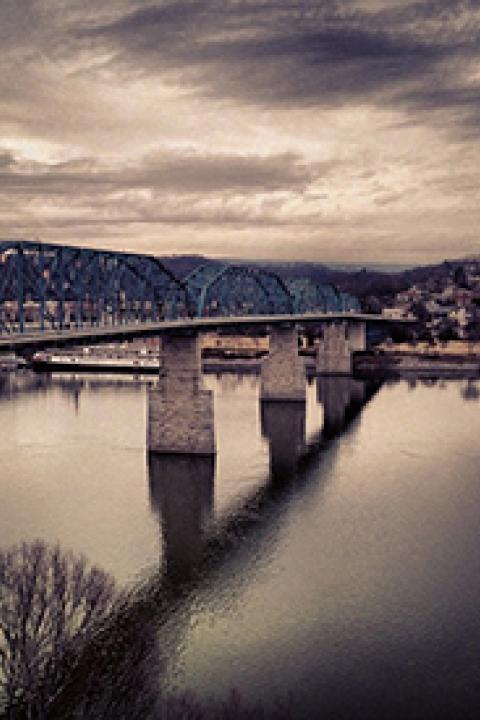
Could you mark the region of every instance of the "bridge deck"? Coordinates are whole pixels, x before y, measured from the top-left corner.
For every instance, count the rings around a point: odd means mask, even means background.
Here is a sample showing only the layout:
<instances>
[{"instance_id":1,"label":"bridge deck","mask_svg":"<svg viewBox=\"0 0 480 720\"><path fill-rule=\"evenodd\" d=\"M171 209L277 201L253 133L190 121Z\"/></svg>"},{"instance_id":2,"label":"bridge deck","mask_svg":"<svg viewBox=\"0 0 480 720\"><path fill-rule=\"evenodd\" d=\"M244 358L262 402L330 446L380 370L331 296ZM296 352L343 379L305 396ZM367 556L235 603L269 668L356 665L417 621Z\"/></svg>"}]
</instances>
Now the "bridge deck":
<instances>
[{"instance_id":1,"label":"bridge deck","mask_svg":"<svg viewBox=\"0 0 480 720\"><path fill-rule=\"evenodd\" d=\"M190 318L174 320L105 326L91 326L67 330L17 334L0 337L0 351L11 351L31 349L42 349L50 347L61 347L85 344L96 344L139 337L148 337L176 331L196 332L217 330L223 328L260 328L270 325L284 324L313 325L329 321L340 321L394 324L411 324L416 321L407 318L393 320L380 315L353 313L309 313L311 314L261 315L255 316Z\"/></svg>"}]
</instances>

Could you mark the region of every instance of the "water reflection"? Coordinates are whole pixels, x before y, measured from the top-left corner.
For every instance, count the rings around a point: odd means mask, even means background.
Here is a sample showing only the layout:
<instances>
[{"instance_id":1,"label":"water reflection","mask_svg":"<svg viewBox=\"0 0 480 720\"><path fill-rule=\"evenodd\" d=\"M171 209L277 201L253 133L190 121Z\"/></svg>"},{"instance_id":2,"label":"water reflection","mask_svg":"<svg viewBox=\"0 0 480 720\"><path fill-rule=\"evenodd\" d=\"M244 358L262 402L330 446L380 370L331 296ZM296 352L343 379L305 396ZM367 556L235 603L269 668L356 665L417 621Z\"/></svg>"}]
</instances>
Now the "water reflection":
<instances>
[{"instance_id":1,"label":"water reflection","mask_svg":"<svg viewBox=\"0 0 480 720\"><path fill-rule=\"evenodd\" d=\"M0 399L12 400L21 395L29 395L48 392L49 389L54 388L58 389L67 396L78 397L83 392L90 393L115 390L138 392L146 385L153 385L156 381L150 376L135 375L130 377L114 375L86 375L69 373L63 374L38 373L27 371L0 373Z\"/></svg>"},{"instance_id":2,"label":"water reflection","mask_svg":"<svg viewBox=\"0 0 480 720\"><path fill-rule=\"evenodd\" d=\"M466 563L473 564L471 584L478 564L472 551L478 536L478 519L459 495L477 497L475 445L464 446L461 431L454 435L447 411L452 404L454 413L468 412L473 420L475 409L462 402L459 383L449 386L449 398L425 385L419 386L420 404L397 382L374 403L366 431L363 418L343 440L336 439L379 388L350 379L320 378L318 385L326 419L322 449L309 473L298 472L299 438L304 438L301 413L282 416L278 403L262 413L262 431L269 442L272 467L270 477L226 525L214 551L218 562L225 561L209 592L208 582L193 614L185 651L170 676L193 689L214 692L221 683L222 667L232 664L242 675L242 688L253 687L262 698L284 685L306 692L299 718L317 717L313 709L326 708L326 717L373 717L413 717L400 710L415 706L423 709L415 717L426 717L430 700L438 712L441 698L451 692L463 713L449 717L465 717L465 694L451 682L448 693L439 691L449 672L457 684L465 669L474 700L473 684L478 680L461 628L465 620L478 636L475 593L465 581ZM319 478L330 480L326 503L318 490ZM458 646L458 666L447 658L456 642ZM449 588L449 576L458 581L460 590ZM442 452L442 466L437 465L435 452ZM437 449L439 438L452 446ZM236 682L233 669L225 682ZM412 416L420 427L412 433ZM458 602L462 608L461 618L456 613ZM285 448L293 448L290 458Z\"/></svg>"},{"instance_id":3,"label":"water reflection","mask_svg":"<svg viewBox=\"0 0 480 720\"><path fill-rule=\"evenodd\" d=\"M69 547L85 553L113 573L121 583L129 582L158 559L158 522L149 511L150 505L161 518L165 569L179 573L198 562L199 542L192 540L205 530L214 507L218 522L250 511L269 484L290 483L304 454L321 445L334 426L340 433L352 410L368 398L363 384L343 379L325 378L311 381L307 407L301 403L259 403L258 377L229 374L219 380L209 375L207 383L215 392L215 408L219 451L215 469L209 460L165 456L153 458L148 471L145 462L145 386L139 378L69 375L45 375L23 372L1 377L0 406L1 493L4 511L0 528L0 545L40 536L55 542L58 538ZM191 535L192 543L177 540ZM326 421L322 436L322 416Z\"/></svg>"},{"instance_id":4,"label":"water reflection","mask_svg":"<svg viewBox=\"0 0 480 720\"><path fill-rule=\"evenodd\" d=\"M333 437L341 432L350 418L356 414L364 405L366 398L366 383L349 377L332 377L324 376L317 379L318 399L322 404L324 413L323 433L325 437Z\"/></svg>"},{"instance_id":5,"label":"water reflection","mask_svg":"<svg viewBox=\"0 0 480 720\"><path fill-rule=\"evenodd\" d=\"M124 376L120 375L95 375L76 373L39 373L27 371L0 372L0 399L11 400L20 395L28 395L47 392L52 388L57 388L67 396L78 397L83 393L97 392L113 390L140 392L144 386L157 384L156 378L149 375ZM478 378L469 378L464 381L459 377L453 378L446 376L418 377L406 374L405 378L385 378L382 383L388 385L407 384L409 388L414 389L420 385L444 389L452 384L457 386L461 395L467 400L479 399ZM211 388L215 387L220 388L222 392L234 392L243 387L253 389L258 383L257 375L245 372L228 371L223 373L209 372L204 375L206 385ZM350 392L354 395L356 391L377 383L371 379L367 381L338 376L325 376L315 377L308 374L307 381L308 385L316 384L318 388L318 398L321 403L323 395L322 389L330 385L334 390L334 394L341 395L350 382L351 388Z\"/></svg>"},{"instance_id":6,"label":"water reflection","mask_svg":"<svg viewBox=\"0 0 480 720\"><path fill-rule=\"evenodd\" d=\"M470 401L478 401L480 397L480 392L476 381L471 379L470 378L462 388L462 395L465 400Z\"/></svg>"},{"instance_id":7,"label":"water reflection","mask_svg":"<svg viewBox=\"0 0 480 720\"><path fill-rule=\"evenodd\" d=\"M269 470L261 482L225 513L214 516L214 490L222 494L222 483L217 471L222 464L222 452L234 452L231 443L227 448L222 445L216 460L210 456L163 454L150 452L148 456L150 502L152 510L159 518L163 543L162 574L170 586L207 576L209 570L225 560L244 539L268 524L296 484L304 460L311 456L318 465L321 450L328 448L329 440L340 433L379 387L379 383L374 384L349 378L327 377L317 379L317 397L321 398L324 411L324 425L321 433L313 435L306 443L306 404L301 402L260 401L261 433L268 443L269 455ZM221 386L225 393L234 391L239 388L238 381L232 375L222 379ZM259 402L258 395L253 395L250 402Z\"/></svg>"},{"instance_id":8,"label":"water reflection","mask_svg":"<svg viewBox=\"0 0 480 720\"><path fill-rule=\"evenodd\" d=\"M324 421L322 432L307 436L308 415L316 415L300 403L259 403L256 378L230 378L211 383L217 394L217 422L227 423L216 468L211 457L150 455L146 474L143 413L145 399L135 386L95 378L28 379L11 386L11 401L1 404L4 457L12 443L12 408L18 412L18 435L25 436L26 450L16 448L15 467L2 485L5 521L17 524L16 506L22 503L21 483L29 471L39 484L26 485L26 529L41 516L41 496L49 492L46 514L51 532L84 545L88 554L110 569L116 556L126 556L121 583L141 566L150 549L149 565L158 559L159 524L164 548L160 573L148 573L145 590L119 615L82 664L73 689L80 715L62 699L59 717L149 717L162 670L162 650L167 652L174 669L185 662L185 686L200 692L226 692L234 684L263 698L291 688L300 702L299 718L316 717L312 709L322 707L327 717L372 717L395 717L392 707L418 706L427 712L430 700L438 710L440 697L461 709L448 717L466 717L467 694L478 701L478 577L478 454L475 439L479 432L478 395L475 381L420 383L409 393L405 383L391 383L358 422L352 422L379 387L348 378L318 378L308 396ZM215 499L225 493L225 456L230 457L229 482L241 484L248 455L268 455L270 465L252 463L254 482L242 488L226 511ZM165 641L165 625L173 626L172 641ZM71 409L74 398L80 398L77 418ZM78 535L67 536L78 517ZM29 405L27 399L42 393L38 403ZM153 532L141 534L149 518ZM8 474L3 456L1 479ZM138 496L137 515L131 510Z\"/></svg>"},{"instance_id":9,"label":"water reflection","mask_svg":"<svg viewBox=\"0 0 480 720\"><path fill-rule=\"evenodd\" d=\"M333 436L340 432L344 425L345 421L345 411L348 400L349 378L319 377L317 383L318 400L322 404L324 416L323 429L323 434L328 437Z\"/></svg>"},{"instance_id":10,"label":"water reflection","mask_svg":"<svg viewBox=\"0 0 480 720\"><path fill-rule=\"evenodd\" d=\"M360 422L351 423L380 386L348 378L318 378L308 396L324 419L322 432L307 436L308 410L303 403L259 403L256 377L242 380L234 376L211 382L217 394L217 422L227 423L215 468L213 458L150 454L146 476L143 415L144 399L137 386L114 379L52 378L47 381L25 378L23 398L54 388L51 398L63 401L45 408L42 422L53 422L48 415L58 412L57 425L72 417L72 399L81 398L74 442L50 497L50 516L69 474L75 481L69 486L70 504L63 526L53 517L54 532L60 536L81 512L79 542L86 543L93 532L98 534L87 554L105 552L106 559L131 552L125 575L140 567L151 545L154 562L158 555L158 527L160 522L163 549L161 573L150 576L144 604L131 607L105 645L104 668L91 656L91 665L112 694L92 699L91 717L109 717L107 709L115 699L119 717L128 717L128 706L148 695L161 666L154 634L168 614L175 627L171 658L182 648L196 646L201 659L191 663L189 681L211 691L226 677L227 688L238 682L273 694L280 684L304 683L310 706L321 700L319 686L330 698L330 706L345 704L344 717L351 718L353 696L366 707L389 691L385 706L415 683L416 667L410 672L405 665L413 656L437 694L438 686L429 674L429 661L449 663L451 646L458 642L458 665L468 673L474 648L462 640L462 623L476 633L477 573L474 557L478 534L477 467L478 393L475 381L418 383L415 392L408 392L405 383L391 383ZM225 457L229 457L229 482L241 484L250 455L265 458L268 445L269 467L251 462L253 482L243 487L226 511L216 498L225 494ZM49 461L68 449L73 433L59 447L48 446ZM78 443L81 421L89 429L84 448ZM388 685L387 668L397 675L398 691ZM124 510L139 496L138 518ZM20 412L19 431L34 434ZM122 431L110 440L108 434L117 423ZM149 517L154 532L141 535ZM31 465L30 445L21 471ZM9 423L8 402L0 408ZM92 473L96 480L82 496ZM44 460L38 451L35 472ZM442 627L453 633L442 640ZM420 429L412 431L412 416ZM117 412L123 402L128 412ZM104 452L111 442L111 457ZM86 457L92 463L83 471Z\"/></svg>"},{"instance_id":11,"label":"water reflection","mask_svg":"<svg viewBox=\"0 0 480 720\"><path fill-rule=\"evenodd\" d=\"M190 578L201 561L204 529L212 519L215 460L214 456L182 455L169 455L149 452L149 485L151 506L160 519L163 543L162 558L164 573L169 579L182 581Z\"/></svg>"},{"instance_id":12,"label":"water reflection","mask_svg":"<svg viewBox=\"0 0 480 720\"><path fill-rule=\"evenodd\" d=\"M305 403L298 402L262 401L261 406L261 427L262 435L269 441L270 475L275 482L286 481L292 478L296 471L299 459L305 450L305 438L306 408Z\"/></svg>"}]
</instances>

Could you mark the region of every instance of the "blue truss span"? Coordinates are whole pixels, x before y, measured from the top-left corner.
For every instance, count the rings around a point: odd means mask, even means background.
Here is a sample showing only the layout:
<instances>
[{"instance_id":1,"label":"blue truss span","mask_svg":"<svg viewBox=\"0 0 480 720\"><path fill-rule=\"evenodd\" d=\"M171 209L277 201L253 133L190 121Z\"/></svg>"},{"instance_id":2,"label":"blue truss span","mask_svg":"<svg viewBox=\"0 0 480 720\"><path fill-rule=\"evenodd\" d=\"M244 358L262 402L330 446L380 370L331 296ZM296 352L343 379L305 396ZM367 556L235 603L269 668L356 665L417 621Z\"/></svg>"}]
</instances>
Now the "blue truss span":
<instances>
[{"instance_id":1,"label":"blue truss span","mask_svg":"<svg viewBox=\"0 0 480 720\"><path fill-rule=\"evenodd\" d=\"M0 241L0 333L22 333L27 330L63 329L88 325L114 325L123 323L155 321L186 316L188 312L187 288L162 263L152 256L32 242L31 241Z\"/></svg>"},{"instance_id":2,"label":"blue truss span","mask_svg":"<svg viewBox=\"0 0 480 720\"><path fill-rule=\"evenodd\" d=\"M199 265L185 279L192 304L192 315L197 317L220 316L305 313L322 311L327 312L356 312L360 310L360 304L356 298L340 291L333 285L316 283L308 278L299 278L283 280L275 273L261 268L244 265Z\"/></svg>"},{"instance_id":3,"label":"blue truss span","mask_svg":"<svg viewBox=\"0 0 480 720\"><path fill-rule=\"evenodd\" d=\"M316 283L308 278L295 278L287 280L287 285L290 292L294 299L294 311L297 313L306 313L321 310L325 312L360 312L360 304L358 299L346 293L342 293L333 285Z\"/></svg>"},{"instance_id":4,"label":"blue truss span","mask_svg":"<svg viewBox=\"0 0 480 720\"><path fill-rule=\"evenodd\" d=\"M285 315L315 312L357 312L361 309L357 299L339 291L334 286L317 284L305 278L284 281L275 273L258 267L210 264L201 265L181 281L154 256L19 240L0 240L0 334L21 334L28 332L60 331L91 326L99 327L180 319L187 317L195 318L258 315Z\"/></svg>"},{"instance_id":5,"label":"blue truss span","mask_svg":"<svg viewBox=\"0 0 480 720\"><path fill-rule=\"evenodd\" d=\"M285 283L274 273L245 265L201 265L185 278L194 316L201 317L237 316L270 314L292 314L294 310L294 300Z\"/></svg>"}]
</instances>

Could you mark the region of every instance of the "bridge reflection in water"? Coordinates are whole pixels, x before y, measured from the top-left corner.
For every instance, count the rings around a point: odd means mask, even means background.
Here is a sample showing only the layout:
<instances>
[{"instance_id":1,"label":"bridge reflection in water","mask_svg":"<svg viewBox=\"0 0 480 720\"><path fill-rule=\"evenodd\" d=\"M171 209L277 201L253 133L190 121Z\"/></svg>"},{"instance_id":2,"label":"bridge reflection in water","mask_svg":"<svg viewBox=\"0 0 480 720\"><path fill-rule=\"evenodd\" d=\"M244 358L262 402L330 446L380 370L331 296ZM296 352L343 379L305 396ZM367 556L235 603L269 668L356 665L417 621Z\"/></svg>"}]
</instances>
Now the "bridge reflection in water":
<instances>
[{"instance_id":1,"label":"bridge reflection in water","mask_svg":"<svg viewBox=\"0 0 480 720\"><path fill-rule=\"evenodd\" d=\"M149 453L149 477L151 506L161 519L164 573L171 579L185 580L189 578L193 569L199 566L202 558L202 538L205 528L212 519L213 513L215 461L214 456L184 455L168 455L156 453Z\"/></svg>"},{"instance_id":2,"label":"bridge reflection in water","mask_svg":"<svg viewBox=\"0 0 480 720\"><path fill-rule=\"evenodd\" d=\"M319 465L321 457L378 388L350 378L311 378L305 401L259 401L259 380L225 375L226 386L232 385L226 401L231 409L236 383L251 383L242 398L257 414L258 424L252 427L248 437L239 433L240 423L231 418L233 433L229 434L229 447L223 440L217 444L217 455L148 453L150 502L152 510L158 518L162 537L162 566L160 572L150 577L119 615L113 618L104 637L105 647L93 646L70 685L68 703L91 703L98 717L131 717L132 707L141 707L142 717L148 718L157 701L156 694L165 663L180 646L191 611L188 605L189 589L206 585L215 571L227 565L238 568L252 556L260 557L265 554L264 536L272 537L282 525L283 515L289 506L288 497L319 475L305 472L305 464ZM243 499L228 511L215 513L215 485L225 479L221 466L223 454L239 457L231 443L242 444L261 434L268 449L269 467L262 482L244 493ZM6 400L22 393L43 393L50 383L80 403L85 381L95 388L121 383L123 387L137 393L142 386L122 380L47 377L26 374L11 377L0 386L0 397ZM62 696L59 700L58 717L65 717L67 699ZM158 628L166 625L171 637L158 636ZM217 424L224 420L217 403ZM318 422L312 427L311 418L316 415ZM184 612L175 612L184 601ZM312 406L322 409L320 413L312 412ZM253 415L248 412L246 422L251 422ZM243 474L237 469L235 475L237 479Z\"/></svg>"},{"instance_id":3,"label":"bridge reflection in water","mask_svg":"<svg viewBox=\"0 0 480 720\"><path fill-rule=\"evenodd\" d=\"M380 387L380 383L373 383L346 377L317 377L312 380L314 393L309 394L311 399L323 408L323 424L307 434L307 402L260 401L261 434L268 444L269 471L262 486L253 489L234 509L215 518L214 490L221 457L212 455L158 453L149 451L148 458L150 499L152 511L159 517L162 539L162 574L169 583L186 582L204 573L211 565L215 565L254 528L261 526L285 492L289 492L302 474L303 465L315 459L351 422Z\"/></svg>"},{"instance_id":4,"label":"bridge reflection in water","mask_svg":"<svg viewBox=\"0 0 480 720\"><path fill-rule=\"evenodd\" d=\"M429 708L440 711L435 717L474 717L464 712L470 696L472 709L478 708L478 635L478 525L475 454L461 452L474 446L478 423L475 384L459 382L434 392L424 387L410 393L405 383L391 386L359 417L376 387L348 378L317 378L307 388L307 403L258 403L258 380L243 380L242 402L251 409L241 419L233 400L236 391L216 394L216 425L225 426L221 403L229 405L229 447L222 431L215 458L150 456L150 500L164 540L163 571L148 577L145 589L108 628L109 645L96 645L78 675L76 699L85 697L85 670L92 674L92 686L100 693L93 718L133 717L134 696L155 705L159 676L174 684L184 667L192 692L217 690L223 695L233 683L262 697L292 688L301 711L316 706L327 717L414 717L401 710L416 708L416 717L427 717ZM226 479L224 456L237 463L236 482L250 472L236 448L241 445L261 458L261 471L232 512L223 513L218 498ZM0 408L3 412L21 392L42 396L48 383L20 373L0 381ZM385 417L404 402L407 408L395 416L395 435L372 461L379 466L370 478L369 437L385 430ZM58 395L80 396L80 418L87 414L89 390L82 380L50 379ZM404 430L412 413L429 397L437 400L417 419L421 442L411 445L416 430ZM427 456L441 436L449 439L434 465ZM108 480L97 476L89 511L102 500L99 490ZM137 472L126 471L128 484L143 487ZM71 717L63 695L58 718ZM142 392L137 404L143 408L144 388L132 383L132 393ZM116 465L112 478L117 495L121 490ZM138 458L144 464L144 444L140 437ZM165 657L172 658L169 677L164 672ZM136 717L156 717L142 708ZM383 709L399 708L397 714L380 714ZM3 422L0 432L11 432L11 424ZM242 381L231 375L225 386ZM210 634L204 631L214 619L216 625ZM243 433L242 426L251 423L250 435ZM408 447L419 451L415 456L403 452ZM288 634L298 615L296 631ZM461 388L469 403L458 397ZM82 511L76 495L74 508ZM119 710L122 693L128 694ZM118 704L112 715L112 699ZM317 717L306 712L298 717Z\"/></svg>"}]
</instances>

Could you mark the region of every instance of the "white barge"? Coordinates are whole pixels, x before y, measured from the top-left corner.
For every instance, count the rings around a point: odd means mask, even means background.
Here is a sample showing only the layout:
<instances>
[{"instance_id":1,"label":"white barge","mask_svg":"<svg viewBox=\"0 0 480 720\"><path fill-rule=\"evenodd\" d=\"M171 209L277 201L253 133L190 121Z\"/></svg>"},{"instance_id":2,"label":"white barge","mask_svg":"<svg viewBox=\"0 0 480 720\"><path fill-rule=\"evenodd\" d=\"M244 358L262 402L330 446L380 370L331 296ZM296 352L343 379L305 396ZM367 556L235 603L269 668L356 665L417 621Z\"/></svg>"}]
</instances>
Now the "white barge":
<instances>
[{"instance_id":1,"label":"white barge","mask_svg":"<svg viewBox=\"0 0 480 720\"><path fill-rule=\"evenodd\" d=\"M32 359L31 364L34 370L51 372L62 371L92 372L153 374L159 372L159 356L140 355L128 356L104 356L85 353L74 353L36 352Z\"/></svg>"},{"instance_id":2,"label":"white barge","mask_svg":"<svg viewBox=\"0 0 480 720\"><path fill-rule=\"evenodd\" d=\"M116 373L123 374L154 375L159 373L160 359L158 353L130 351L118 352L113 351L106 354L101 354L90 348L86 348L82 351L40 351L33 355L30 365L33 370L40 372ZM261 357L248 357L233 353L226 353L221 357L202 357L202 369L206 372L230 372L259 373L261 365Z\"/></svg>"}]
</instances>

